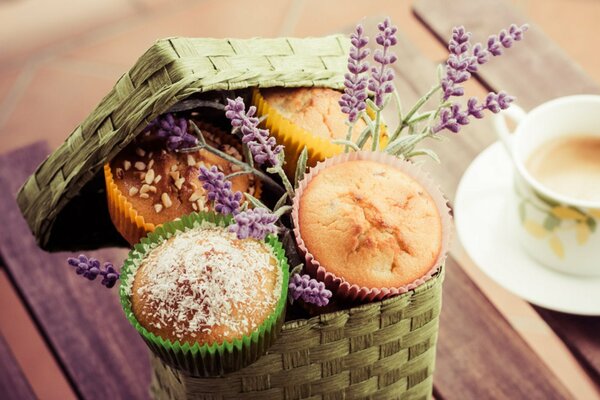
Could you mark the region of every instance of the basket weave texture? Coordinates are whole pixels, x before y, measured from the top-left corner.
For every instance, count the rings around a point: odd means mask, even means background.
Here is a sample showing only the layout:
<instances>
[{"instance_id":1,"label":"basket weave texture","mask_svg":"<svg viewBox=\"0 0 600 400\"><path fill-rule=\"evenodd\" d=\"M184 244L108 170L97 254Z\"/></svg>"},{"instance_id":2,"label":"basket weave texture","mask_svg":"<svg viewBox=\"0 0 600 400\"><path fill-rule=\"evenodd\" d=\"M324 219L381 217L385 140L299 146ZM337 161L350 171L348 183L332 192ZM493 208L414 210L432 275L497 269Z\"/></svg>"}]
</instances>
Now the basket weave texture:
<instances>
[{"instance_id":1,"label":"basket weave texture","mask_svg":"<svg viewBox=\"0 0 600 400\"><path fill-rule=\"evenodd\" d=\"M326 314L310 319L287 322L283 327L280 337L264 356L250 366L221 378L202 378L192 377L168 366L153 355L153 379L151 394L155 399L164 400L192 399L201 400L223 400L328 399L430 399L432 392L432 381L441 302L441 291L444 272L442 268L433 278L415 289L399 296L334 313Z\"/></svg>"},{"instance_id":2,"label":"basket weave texture","mask_svg":"<svg viewBox=\"0 0 600 400\"><path fill-rule=\"evenodd\" d=\"M216 90L231 90L252 87L283 86L287 87L310 86L342 87L350 41L342 35L322 38L228 39L173 38L157 41L117 83L91 114L74 130L65 142L42 163L21 189L18 195L18 204L40 246L47 250L70 250L126 244L113 227L108 216L101 167L123 148L155 118L192 94ZM86 229L78 229L82 220L86 220Z\"/></svg>"}]
</instances>

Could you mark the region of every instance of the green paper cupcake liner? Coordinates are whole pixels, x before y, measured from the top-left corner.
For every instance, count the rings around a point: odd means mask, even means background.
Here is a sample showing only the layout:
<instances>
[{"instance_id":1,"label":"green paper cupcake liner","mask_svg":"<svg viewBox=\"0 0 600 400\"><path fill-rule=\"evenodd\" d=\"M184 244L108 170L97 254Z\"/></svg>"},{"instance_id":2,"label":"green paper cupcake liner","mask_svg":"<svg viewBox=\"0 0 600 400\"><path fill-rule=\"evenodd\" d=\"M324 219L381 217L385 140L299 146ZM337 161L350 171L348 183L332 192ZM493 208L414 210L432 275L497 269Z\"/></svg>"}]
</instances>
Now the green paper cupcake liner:
<instances>
[{"instance_id":1,"label":"green paper cupcake liner","mask_svg":"<svg viewBox=\"0 0 600 400\"><path fill-rule=\"evenodd\" d=\"M141 336L151 350L155 354L167 364L194 376L205 377L222 376L227 373L233 372L245 367L257 360L275 341L284 322L289 278L289 270L284 250L276 236L270 235L265 239L278 261L278 265L283 273L280 298L274 311L251 335L229 341L208 345L174 342L162 338L150 332L139 323L133 314L131 301L128 291L137 268L150 250L169 238L181 232L207 224L214 226L227 226L232 222L232 218L209 212L189 214L178 220L163 224L134 246L123 266L121 276L120 297L122 306L127 318Z\"/></svg>"}]
</instances>

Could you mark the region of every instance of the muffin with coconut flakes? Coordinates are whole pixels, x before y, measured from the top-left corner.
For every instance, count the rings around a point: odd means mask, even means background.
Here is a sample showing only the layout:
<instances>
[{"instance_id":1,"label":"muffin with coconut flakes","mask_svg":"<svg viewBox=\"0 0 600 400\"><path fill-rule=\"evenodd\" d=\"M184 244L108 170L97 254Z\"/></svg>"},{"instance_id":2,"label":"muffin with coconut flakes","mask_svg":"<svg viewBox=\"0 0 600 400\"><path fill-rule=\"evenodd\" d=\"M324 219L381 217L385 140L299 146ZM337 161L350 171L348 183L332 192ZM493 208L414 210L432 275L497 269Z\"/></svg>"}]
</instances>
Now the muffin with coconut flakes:
<instances>
[{"instance_id":1,"label":"muffin with coconut flakes","mask_svg":"<svg viewBox=\"0 0 600 400\"><path fill-rule=\"evenodd\" d=\"M131 289L132 310L137 321L148 331L161 338L180 343L218 344L251 335L276 310L282 291L283 274L277 260L268 244L254 239L239 240L225 227L214 226L192 229L169 238L150 251L140 264L135 274Z\"/></svg>"}]
</instances>

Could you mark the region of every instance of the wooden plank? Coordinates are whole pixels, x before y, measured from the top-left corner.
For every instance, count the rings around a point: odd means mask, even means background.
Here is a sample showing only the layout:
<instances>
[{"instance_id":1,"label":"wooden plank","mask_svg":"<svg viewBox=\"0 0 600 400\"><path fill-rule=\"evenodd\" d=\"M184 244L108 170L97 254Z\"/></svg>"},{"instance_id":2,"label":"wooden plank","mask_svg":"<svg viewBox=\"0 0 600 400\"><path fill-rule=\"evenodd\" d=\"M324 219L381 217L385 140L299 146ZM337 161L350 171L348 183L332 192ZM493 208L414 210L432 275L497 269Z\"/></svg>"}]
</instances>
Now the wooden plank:
<instances>
[{"instance_id":1,"label":"wooden plank","mask_svg":"<svg viewBox=\"0 0 600 400\"><path fill-rule=\"evenodd\" d=\"M482 293L451 256L444 285L443 303L434 384L435 397L441 399L488 398L500 399L527 398L559 399L571 397L565 388ZM437 151L442 160L442 165L427 161L422 167L429 171L449 198L453 200L458 181L464 170L479 151L494 141L489 121L483 120L466 127L458 134L444 134L445 140L441 142L429 141L423 144ZM406 110L435 83L436 75L435 65L424 56L400 34L396 52L398 59L395 65L396 83ZM375 27L366 23L366 32L375 32ZM392 122L395 116L388 114L385 121Z\"/></svg>"},{"instance_id":2,"label":"wooden plank","mask_svg":"<svg viewBox=\"0 0 600 400\"><path fill-rule=\"evenodd\" d=\"M0 229L0 250L8 273L25 301L41 331L46 334L48 345L56 356L77 395L87 399L126 398L147 398L150 375L148 354L145 345L123 315L116 290L107 290L97 282L89 282L76 275L66 264L67 253L45 253L38 248L15 202L15 196L19 186L48 153L47 145L38 143L0 157L0 213L3 217L3 225L11 229ZM124 250L109 249L92 253L100 259L111 259L118 263L126 255ZM85 230L85 220L80 228Z\"/></svg>"},{"instance_id":3,"label":"wooden plank","mask_svg":"<svg viewBox=\"0 0 600 400\"><path fill-rule=\"evenodd\" d=\"M35 395L26 378L23 374L2 335L0 335L0 393L3 399L10 400L12 399L17 400L35 399Z\"/></svg>"},{"instance_id":4,"label":"wooden plank","mask_svg":"<svg viewBox=\"0 0 600 400\"><path fill-rule=\"evenodd\" d=\"M473 40L485 43L489 35L497 32L513 23L519 24L530 23L530 28L525 35L526 39L506 51L510 56L494 57L482 67L478 77L485 85L495 90L500 88L516 96L519 104L525 108L529 109L549 99L566 95L600 93L600 86L595 82L555 43L550 39L534 24L529 21L505 0L488 0L480 1L460 0L449 2L442 0L417 0L414 4L413 9L416 15L443 43L447 43L452 27L463 24L473 35Z\"/></svg>"},{"instance_id":5,"label":"wooden plank","mask_svg":"<svg viewBox=\"0 0 600 400\"><path fill-rule=\"evenodd\" d=\"M497 91L503 89L516 96L517 102L527 109L553 98L566 95L582 93L600 94L600 86L592 79L537 27L533 24L527 33L525 40L509 50L510 55L492 60L482 68L478 77L489 89ZM524 18L504 1L491 0L476 2L460 0L449 3L441 0L418 0L414 5L414 12L436 35L439 39L445 42L452 26L462 24L472 31L476 39L484 40L490 32L495 32L513 22L518 23L526 22ZM600 318L586 317L575 317L536 307L537 311L561 338L595 379L600 380ZM494 15L494 18L481 18L482 15Z\"/></svg>"}]
</instances>

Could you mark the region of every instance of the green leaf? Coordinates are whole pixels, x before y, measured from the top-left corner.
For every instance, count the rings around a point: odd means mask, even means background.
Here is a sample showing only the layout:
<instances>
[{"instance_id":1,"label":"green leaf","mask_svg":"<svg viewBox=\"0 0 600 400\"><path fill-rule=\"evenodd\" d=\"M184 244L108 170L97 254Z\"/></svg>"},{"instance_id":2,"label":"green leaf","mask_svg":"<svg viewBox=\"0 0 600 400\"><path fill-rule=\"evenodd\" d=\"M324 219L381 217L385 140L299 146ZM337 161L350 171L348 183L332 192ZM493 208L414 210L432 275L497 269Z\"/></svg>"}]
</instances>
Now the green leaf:
<instances>
[{"instance_id":1,"label":"green leaf","mask_svg":"<svg viewBox=\"0 0 600 400\"><path fill-rule=\"evenodd\" d=\"M307 147L305 146L302 151L298 158L297 163L295 174L294 185L295 188L298 188L298 185L304 176L306 169L307 160L308 154Z\"/></svg>"},{"instance_id":2,"label":"green leaf","mask_svg":"<svg viewBox=\"0 0 600 400\"><path fill-rule=\"evenodd\" d=\"M244 193L244 194L249 201L254 207L259 208L264 208L270 210L267 206L258 199L248 193Z\"/></svg>"},{"instance_id":3,"label":"green leaf","mask_svg":"<svg viewBox=\"0 0 600 400\"><path fill-rule=\"evenodd\" d=\"M286 191L280 198L277 202L274 208L274 210L277 210L285 204L288 197L288 193Z\"/></svg>"},{"instance_id":4,"label":"green leaf","mask_svg":"<svg viewBox=\"0 0 600 400\"><path fill-rule=\"evenodd\" d=\"M331 143L338 144L348 146L352 148L353 150L358 151L361 149L353 142L348 140L342 139L336 139L331 141L333 142Z\"/></svg>"},{"instance_id":5,"label":"green leaf","mask_svg":"<svg viewBox=\"0 0 600 400\"><path fill-rule=\"evenodd\" d=\"M547 214L547 215L543 223L544 228L549 231L552 231L561 224L561 220L552 214Z\"/></svg>"},{"instance_id":6,"label":"green leaf","mask_svg":"<svg viewBox=\"0 0 600 400\"><path fill-rule=\"evenodd\" d=\"M363 129L356 142L357 147L361 149L362 149L367 141L371 135L371 128L368 126Z\"/></svg>"},{"instance_id":7,"label":"green leaf","mask_svg":"<svg viewBox=\"0 0 600 400\"><path fill-rule=\"evenodd\" d=\"M385 151L391 154L402 154L406 152L411 151L418 142L422 140L423 136L421 135L409 135L400 137L387 145Z\"/></svg>"},{"instance_id":8,"label":"green leaf","mask_svg":"<svg viewBox=\"0 0 600 400\"><path fill-rule=\"evenodd\" d=\"M295 274L299 274L301 273L304 266L303 264L297 264L290 272L290 276L294 275Z\"/></svg>"},{"instance_id":9,"label":"green leaf","mask_svg":"<svg viewBox=\"0 0 600 400\"><path fill-rule=\"evenodd\" d=\"M439 156L433 150L429 149L420 149L412 151L408 154L407 158L409 158L419 156L427 156L431 158L438 163L441 163Z\"/></svg>"},{"instance_id":10,"label":"green leaf","mask_svg":"<svg viewBox=\"0 0 600 400\"><path fill-rule=\"evenodd\" d=\"M526 203L525 201L521 201L518 208L519 213L519 217L522 224L526 219Z\"/></svg>"},{"instance_id":11,"label":"green leaf","mask_svg":"<svg viewBox=\"0 0 600 400\"><path fill-rule=\"evenodd\" d=\"M284 205L275 210L274 215L275 215L279 218L284 214L292 210L292 206L286 205Z\"/></svg>"},{"instance_id":12,"label":"green leaf","mask_svg":"<svg viewBox=\"0 0 600 400\"><path fill-rule=\"evenodd\" d=\"M245 161L252 167L254 167L254 161L251 153L246 143L243 143L242 145L242 149Z\"/></svg>"},{"instance_id":13,"label":"green leaf","mask_svg":"<svg viewBox=\"0 0 600 400\"><path fill-rule=\"evenodd\" d=\"M541 201L546 204L552 207L555 207L560 205L560 203L534 190L533 191L534 195Z\"/></svg>"},{"instance_id":14,"label":"green leaf","mask_svg":"<svg viewBox=\"0 0 600 400\"><path fill-rule=\"evenodd\" d=\"M590 230L592 233L596 231L597 225L597 223L594 218L590 217L589 216L586 220L586 223L590 229Z\"/></svg>"}]
</instances>

